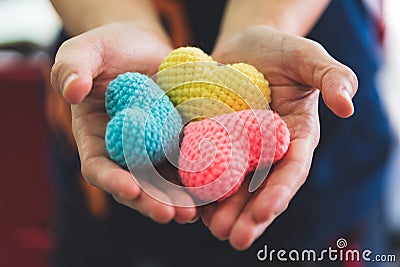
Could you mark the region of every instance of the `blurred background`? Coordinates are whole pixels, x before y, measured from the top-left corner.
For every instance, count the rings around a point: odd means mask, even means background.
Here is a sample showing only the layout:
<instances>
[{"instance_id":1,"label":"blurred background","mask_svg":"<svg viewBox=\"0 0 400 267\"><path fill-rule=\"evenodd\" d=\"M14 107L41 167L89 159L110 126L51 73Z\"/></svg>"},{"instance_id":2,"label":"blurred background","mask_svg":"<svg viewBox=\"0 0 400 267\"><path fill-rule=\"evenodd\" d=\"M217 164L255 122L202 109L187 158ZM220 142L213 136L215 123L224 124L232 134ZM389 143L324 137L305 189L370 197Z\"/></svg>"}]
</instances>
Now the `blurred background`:
<instances>
[{"instance_id":1,"label":"blurred background","mask_svg":"<svg viewBox=\"0 0 400 267\"><path fill-rule=\"evenodd\" d=\"M48 135L51 125L46 110L50 108L45 101L47 96L52 89L49 83L49 74L52 59L50 49L59 32L61 24L50 3L46 0L0 0L0 91L2 102L0 110L4 123L0 132L0 143L3 152L0 156L1 175L0 198L0 266L10 267L29 266L49 266L49 258L53 244L51 236L51 222L54 209L52 180L50 176ZM397 50L400 46L400 0L385 0L384 11L387 27L384 51L384 65L377 78L382 90L382 95L398 138L400 141L400 87L400 54ZM390 174L383 213L387 220L387 226L390 231L392 250L400 257L400 146L398 145L391 161Z\"/></svg>"}]
</instances>

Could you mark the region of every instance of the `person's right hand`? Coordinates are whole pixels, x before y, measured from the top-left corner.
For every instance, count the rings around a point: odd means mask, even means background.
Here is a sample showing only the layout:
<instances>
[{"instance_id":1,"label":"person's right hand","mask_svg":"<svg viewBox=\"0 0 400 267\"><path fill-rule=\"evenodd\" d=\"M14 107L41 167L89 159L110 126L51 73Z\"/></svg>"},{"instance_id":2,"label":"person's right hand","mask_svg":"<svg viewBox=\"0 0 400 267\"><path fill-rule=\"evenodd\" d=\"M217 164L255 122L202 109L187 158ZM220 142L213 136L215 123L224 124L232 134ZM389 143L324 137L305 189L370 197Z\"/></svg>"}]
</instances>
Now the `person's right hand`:
<instances>
[{"instance_id":1,"label":"person's right hand","mask_svg":"<svg viewBox=\"0 0 400 267\"><path fill-rule=\"evenodd\" d=\"M175 207L164 203L174 203L172 196L191 202L190 198L185 192L169 192L168 196L156 188L152 189L163 201L158 200L144 192L128 171L123 169L109 159L105 144L105 135L106 125L109 119L105 109L105 91L109 82L119 74L129 71L135 71L150 76L156 73L161 61L172 49L167 39L130 22L123 22L105 25L82 34L67 41L59 48L51 74L51 81L54 88L59 91L71 105L73 130L80 157L82 174L89 183L113 195L115 200L151 218L156 222L165 223L173 219L179 222L189 222L196 219L197 212L196 208Z\"/></svg>"}]
</instances>

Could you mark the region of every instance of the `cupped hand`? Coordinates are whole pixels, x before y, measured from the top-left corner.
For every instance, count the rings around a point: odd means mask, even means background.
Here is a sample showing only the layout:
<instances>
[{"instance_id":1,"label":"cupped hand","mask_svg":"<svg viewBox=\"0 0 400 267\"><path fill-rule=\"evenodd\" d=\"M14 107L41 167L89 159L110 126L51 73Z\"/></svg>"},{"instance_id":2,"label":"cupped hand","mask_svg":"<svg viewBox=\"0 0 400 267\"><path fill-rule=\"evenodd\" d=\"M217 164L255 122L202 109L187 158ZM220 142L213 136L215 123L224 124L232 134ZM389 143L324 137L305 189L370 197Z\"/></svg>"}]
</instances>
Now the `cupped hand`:
<instances>
[{"instance_id":1,"label":"cupped hand","mask_svg":"<svg viewBox=\"0 0 400 267\"><path fill-rule=\"evenodd\" d=\"M51 81L54 88L60 91L66 100L71 103L73 131L76 141L80 157L82 174L89 183L113 195L115 200L151 218L156 222L165 223L173 219L179 222L189 222L196 218L197 210L193 207L176 207L163 203L173 203L171 196L181 199L185 198L190 202L189 196L183 192L169 192L169 196L156 188L149 190L162 199L156 199L143 191L132 175L109 159L105 144L106 123L110 120L105 109L105 91L110 81L119 74L129 71L136 71L150 76L156 73L159 65L163 59L172 49L166 37L159 35L131 22L122 22L105 25L82 34L68 40L59 48L51 74Z\"/></svg>"},{"instance_id":2,"label":"cupped hand","mask_svg":"<svg viewBox=\"0 0 400 267\"><path fill-rule=\"evenodd\" d=\"M358 83L355 74L348 68L331 57L322 46L315 42L304 38L284 33L265 26L253 26L231 37L219 41L213 53L213 58L219 62L224 63L245 62L253 65L264 74L270 85L272 97L271 109L280 114L286 123L291 135L289 149L285 157L272 168L267 178L258 190L249 194L247 181L238 192L223 202L210 204L204 207L201 212L202 220L214 235L221 240L229 239L232 246L239 250L247 249L288 206L290 201L305 181L310 169L314 150L319 142L319 133L318 102L320 91L326 105L338 116L344 118L351 116L354 111L351 99L357 91Z\"/></svg>"}]
</instances>

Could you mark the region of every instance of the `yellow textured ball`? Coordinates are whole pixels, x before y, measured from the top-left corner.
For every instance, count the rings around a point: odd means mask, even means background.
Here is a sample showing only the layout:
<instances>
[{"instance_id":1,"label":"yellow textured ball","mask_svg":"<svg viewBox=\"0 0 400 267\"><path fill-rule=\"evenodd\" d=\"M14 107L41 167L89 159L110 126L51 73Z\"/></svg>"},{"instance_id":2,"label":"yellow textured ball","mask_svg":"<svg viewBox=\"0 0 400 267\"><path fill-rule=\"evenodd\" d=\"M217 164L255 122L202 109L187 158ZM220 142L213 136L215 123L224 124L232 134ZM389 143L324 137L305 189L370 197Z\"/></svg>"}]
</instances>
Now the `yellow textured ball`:
<instances>
[{"instance_id":1,"label":"yellow textured ball","mask_svg":"<svg viewBox=\"0 0 400 267\"><path fill-rule=\"evenodd\" d=\"M159 72L157 78L157 82L180 112L184 120L196 120L208 117L213 117L232 112L248 109L266 109L271 100L268 82L264 77L262 73L252 66L244 63L239 63L231 65L225 65L219 64L201 50L197 48L189 47L183 47L173 51L164 59L159 68Z\"/></svg>"},{"instance_id":2,"label":"yellow textured ball","mask_svg":"<svg viewBox=\"0 0 400 267\"><path fill-rule=\"evenodd\" d=\"M159 71L161 71L170 67L185 63L202 62L213 62L212 58L201 50L201 49L194 47L182 47L174 50L165 58L164 59L159 67Z\"/></svg>"},{"instance_id":3,"label":"yellow textured ball","mask_svg":"<svg viewBox=\"0 0 400 267\"><path fill-rule=\"evenodd\" d=\"M247 76L251 82L252 82L259 88L266 99L267 99L268 103L271 103L271 91L269 87L269 82L265 79L263 74L257 70L254 66L244 63L236 63L231 65L234 69L236 69Z\"/></svg>"}]
</instances>

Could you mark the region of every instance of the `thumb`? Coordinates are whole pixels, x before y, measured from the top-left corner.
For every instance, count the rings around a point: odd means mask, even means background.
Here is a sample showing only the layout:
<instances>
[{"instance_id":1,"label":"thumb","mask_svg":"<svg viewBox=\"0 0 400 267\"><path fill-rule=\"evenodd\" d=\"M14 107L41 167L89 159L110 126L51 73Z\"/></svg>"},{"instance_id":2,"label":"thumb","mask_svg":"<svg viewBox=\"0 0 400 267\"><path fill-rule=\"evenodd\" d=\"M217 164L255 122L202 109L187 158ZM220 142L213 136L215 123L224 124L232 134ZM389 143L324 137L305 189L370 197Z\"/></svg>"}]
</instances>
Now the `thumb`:
<instances>
[{"instance_id":1,"label":"thumb","mask_svg":"<svg viewBox=\"0 0 400 267\"><path fill-rule=\"evenodd\" d=\"M321 90L323 99L328 108L334 112L338 116L344 118L350 117L354 112L354 107L352 101L352 99L356 93L358 87L358 83L357 78L353 71L349 67L343 66L333 66L318 70L316 76L320 83L320 90Z\"/></svg>"},{"instance_id":2,"label":"thumb","mask_svg":"<svg viewBox=\"0 0 400 267\"><path fill-rule=\"evenodd\" d=\"M354 112L354 108L352 100L358 88L358 82L356 74L348 67L342 64L329 55L327 51L319 44L311 40L307 40L308 44L306 44L301 48L296 51L297 55L295 58L300 59L302 62L288 59L287 61L292 72L298 74L303 83L311 86L320 89L322 94L323 99L328 108L334 112L338 116L344 118L350 117Z\"/></svg>"},{"instance_id":3,"label":"thumb","mask_svg":"<svg viewBox=\"0 0 400 267\"><path fill-rule=\"evenodd\" d=\"M54 64L51 71L51 83L54 88L59 91L68 102L72 104L78 104L88 95L92 87L93 78L97 76L101 71L102 65L102 51L101 47L92 45L89 41L81 36L77 36L68 40L61 45L56 55Z\"/></svg>"}]
</instances>

